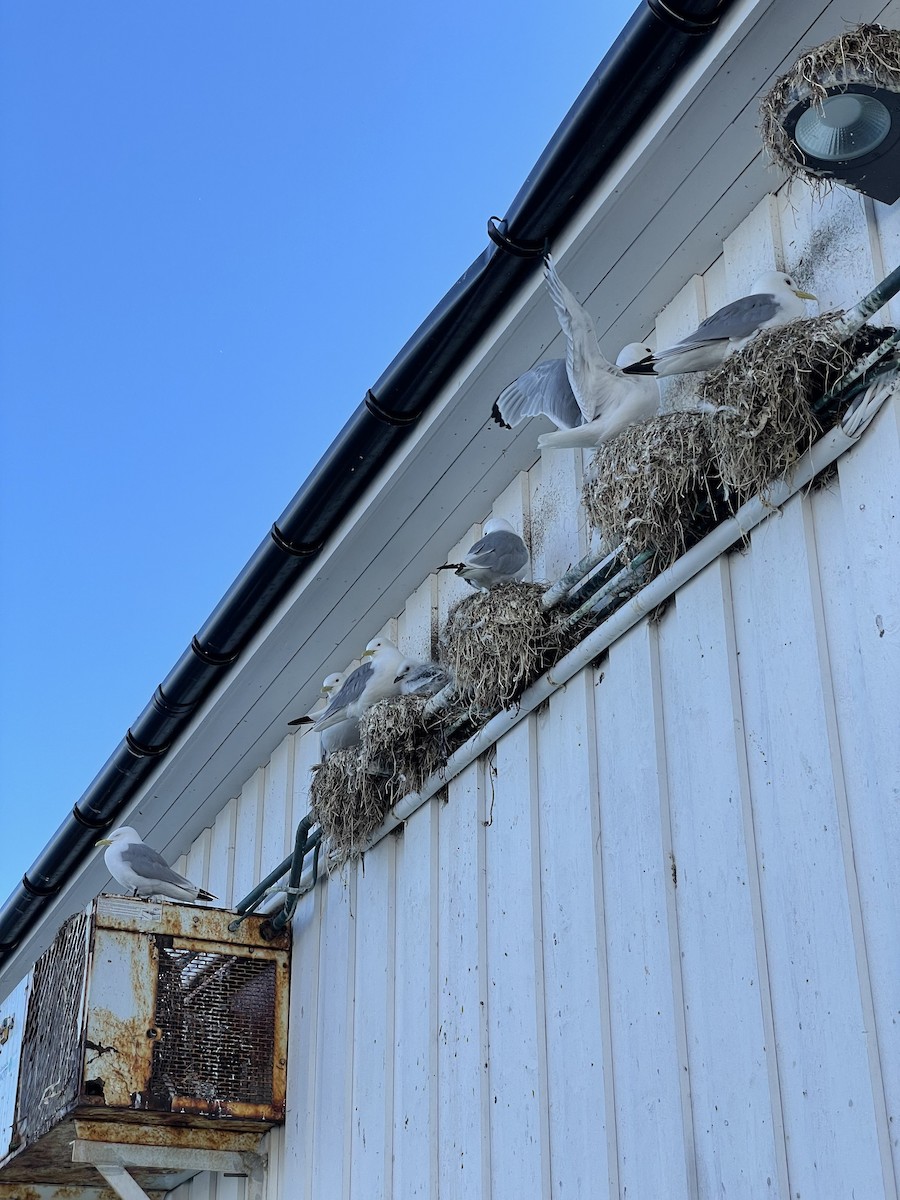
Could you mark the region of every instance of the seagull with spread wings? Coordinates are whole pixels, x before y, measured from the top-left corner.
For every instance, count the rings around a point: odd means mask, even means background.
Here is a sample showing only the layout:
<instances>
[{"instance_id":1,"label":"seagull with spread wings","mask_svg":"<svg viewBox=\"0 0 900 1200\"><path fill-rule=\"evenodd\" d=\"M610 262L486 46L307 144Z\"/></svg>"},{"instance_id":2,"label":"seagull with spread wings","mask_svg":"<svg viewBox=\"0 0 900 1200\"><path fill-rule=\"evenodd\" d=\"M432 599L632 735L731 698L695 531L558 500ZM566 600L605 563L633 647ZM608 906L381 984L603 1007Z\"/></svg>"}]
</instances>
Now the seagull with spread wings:
<instances>
[{"instance_id":1,"label":"seagull with spread wings","mask_svg":"<svg viewBox=\"0 0 900 1200\"><path fill-rule=\"evenodd\" d=\"M530 416L544 414L557 425L557 432L542 435L537 442L541 449L600 446L630 425L656 415L660 400L658 385L651 379L629 376L622 368L645 359L652 351L645 345L632 343L623 348L614 365L602 354L592 318L562 281L549 254L545 257L545 281L566 341L566 358L546 361L528 371L504 389L493 406L492 415L496 422L509 428Z\"/></svg>"}]
</instances>

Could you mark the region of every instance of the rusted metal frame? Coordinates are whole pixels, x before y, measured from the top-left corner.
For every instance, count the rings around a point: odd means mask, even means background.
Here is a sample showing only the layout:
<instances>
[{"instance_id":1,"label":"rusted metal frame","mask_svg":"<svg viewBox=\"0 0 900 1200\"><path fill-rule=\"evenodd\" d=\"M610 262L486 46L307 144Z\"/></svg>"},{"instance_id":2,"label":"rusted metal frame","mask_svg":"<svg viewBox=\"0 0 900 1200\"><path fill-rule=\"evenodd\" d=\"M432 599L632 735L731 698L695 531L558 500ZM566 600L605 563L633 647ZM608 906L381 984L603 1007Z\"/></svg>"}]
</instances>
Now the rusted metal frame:
<instances>
[{"instance_id":1,"label":"rusted metal frame","mask_svg":"<svg viewBox=\"0 0 900 1200\"><path fill-rule=\"evenodd\" d=\"M187 1170L206 1171L244 1176L247 1181L246 1200L262 1200L266 1161L266 1157L253 1151L233 1152L233 1151L88 1141L77 1139L73 1142L72 1163L92 1163L123 1200L150 1200L146 1194L129 1175L127 1168L132 1167L181 1171Z\"/></svg>"}]
</instances>

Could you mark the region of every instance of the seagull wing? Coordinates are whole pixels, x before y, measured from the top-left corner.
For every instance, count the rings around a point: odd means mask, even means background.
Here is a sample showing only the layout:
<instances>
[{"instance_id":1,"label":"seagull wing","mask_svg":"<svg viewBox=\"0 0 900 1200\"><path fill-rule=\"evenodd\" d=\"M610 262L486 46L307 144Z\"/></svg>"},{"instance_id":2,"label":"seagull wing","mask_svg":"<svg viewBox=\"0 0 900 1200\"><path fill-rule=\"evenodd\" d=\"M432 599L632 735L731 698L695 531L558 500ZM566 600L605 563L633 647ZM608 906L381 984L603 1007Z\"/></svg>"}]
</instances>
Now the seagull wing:
<instances>
[{"instance_id":1,"label":"seagull wing","mask_svg":"<svg viewBox=\"0 0 900 1200\"><path fill-rule=\"evenodd\" d=\"M593 320L587 311L561 280L549 255L545 258L545 277L547 288L553 302L560 325L566 339L566 362L567 376L584 422L593 421L610 396L615 381L626 378L621 371L606 359L600 349Z\"/></svg>"},{"instance_id":2,"label":"seagull wing","mask_svg":"<svg viewBox=\"0 0 900 1200\"><path fill-rule=\"evenodd\" d=\"M764 325L777 316L781 306L773 293L750 295L739 299L719 309L699 325L697 329L672 348L659 352L656 357L662 359L671 352L711 343L748 338Z\"/></svg>"},{"instance_id":3,"label":"seagull wing","mask_svg":"<svg viewBox=\"0 0 900 1200\"><path fill-rule=\"evenodd\" d=\"M571 429L582 423L582 414L569 382L566 360L554 359L539 364L519 377L505 388L494 404L491 417L499 424L510 428L533 416L545 414L559 429Z\"/></svg>"},{"instance_id":4,"label":"seagull wing","mask_svg":"<svg viewBox=\"0 0 900 1200\"><path fill-rule=\"evenodd\" d=\"M485 568L504 573L513 573L525 566L528 560L528 552L523 541L517 534L504 530L497 530L479 539L466 554L464 560L466 566L474 568Z\"/></svg>"},{"instance_id":5,"label":"seagull wing","mask_svg":"<svg viewBox=\"0 0 900 1200\"><path fill-rule=\"evenodd\" d=\"M352 704L360 699L374 671L372 661L366 661L349 674L322 714L318 718L313 727L316 732L320 732L334 723L336 719L343 719L344 711Z\"/></svg>"},{"instance_id":6,"label":"seagull wing","mask_svg":"<svg viewBox=\"0 0 900 1200\"><path fill-rule=\"evenodd\" d=\"M195 885L172 869L165 861L159 853L144 843L131 843L121 850L121 860L138 876L150 882L163 882L193 890Z\"/></svg>"}]
</instances>

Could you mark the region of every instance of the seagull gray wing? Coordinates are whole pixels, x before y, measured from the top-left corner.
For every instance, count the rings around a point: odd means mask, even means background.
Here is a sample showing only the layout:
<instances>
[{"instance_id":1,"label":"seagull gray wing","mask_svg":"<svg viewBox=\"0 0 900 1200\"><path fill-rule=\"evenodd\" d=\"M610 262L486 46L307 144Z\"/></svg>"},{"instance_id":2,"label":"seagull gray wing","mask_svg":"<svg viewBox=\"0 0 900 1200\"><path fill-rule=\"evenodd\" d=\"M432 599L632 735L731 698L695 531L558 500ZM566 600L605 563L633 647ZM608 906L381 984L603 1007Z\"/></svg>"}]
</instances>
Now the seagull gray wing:
<instances>
[{"instance_id":1,"label":"seagull gray wing","mask_svg":"<svg viewBox=\"0 0 900 1200\"><path fill-rule=\"evenodd\" d=\"M474 568L488 568L493 571L513 574L527 564L528 552L523 541L517 534L504 530L497 530L484 536L472 546L465 556L465 565Z\"/></svg>"},{"instance_id":2,"label":"seagull gray wing","mask_svg":"<svg viewBox=\"0 0 900 1200\"><path fill-rule=\"evenodd\" d=\"M317 729L320 723L346 708L360 698L374 671L374 665L368 660L349 674L324 711L318 715L313 729Z\"/></svg>"},{"instance_id":3,"label":"seagull gray wing","mask_svg":"<svg viewBox=\"0 0 900 1200\"><path fill-rule=\"evenodd\" d=\"M568 378L566 360L554 359L540 363L507 386L494 403L491 416L499 424L510 428L533 416L546 415L560 429L570 429L582 424L582 414Z\"/></svg>"},{"instance_id":4,"label":"seagull gray wing","mask_svg":"<svg viewBox=\"0 0 900 1200\"><path fill-rule=\"evenodd\" d=\"M186 888L193 892L195 887L190 881L173 870L155 850L143 843L132 843L122 849L120 853L122 862L126 865L138 876L150 882L163 882Z\"/></svg>"},{"instance_id":5,"label":"seagull gray wing","mask_svg":"<svg viewBox=\"0 0 900 1200\"><path fill-rule=\"evenodd\" d=\"M597 416L597 379L605 383L604 376L621 377L621 372L603 356L599 346L593 319L559 277L550 255L545 257L545 280L561 328L566 339L566 367L568 380L584 421L589 422Z\"/></svg>"},{"instance_id":6,"label":"seagull gray wing","mask_svg":"<svg viewBox=\"0 0 900 1200\"><path fill-rule=\"evenodd\" d=\"M670 350L675 351L688 347L722 341L738 340L750 337L762 326L776 316L781 306L775 295L769 293L748 295L722 307L701 323L696 330ZM662 351L656 357L664 357L670 352Z\"/></svg>"}]
</instances>

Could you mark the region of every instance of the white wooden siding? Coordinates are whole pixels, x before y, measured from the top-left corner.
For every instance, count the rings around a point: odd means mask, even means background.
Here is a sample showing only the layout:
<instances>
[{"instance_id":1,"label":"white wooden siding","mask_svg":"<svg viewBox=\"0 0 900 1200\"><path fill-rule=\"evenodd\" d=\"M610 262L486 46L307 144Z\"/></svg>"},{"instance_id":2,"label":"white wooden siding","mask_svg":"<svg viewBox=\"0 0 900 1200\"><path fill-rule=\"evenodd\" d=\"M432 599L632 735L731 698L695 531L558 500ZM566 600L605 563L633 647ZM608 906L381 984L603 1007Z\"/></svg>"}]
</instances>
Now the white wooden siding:
<instances>
[{"instance_id":1,"label":"white wooden siding","mask_svg":"<svg viewBox=\"0 0 900 1200\"><path fill-rule=\"evenodd\" d=\"M288 1121L269 1137L269 1200L376 1197L634 1197L642 1199L898 1197L900 1108L900 736L900 416L896 402L886 408L826 486L796 497L752 533L749 546L719 558L682 587L663 614L639 624L410 818L403 831L302 898L295 918ZM725 241L721 258L686 284L659 319L656 340L669 341L774 266L795 270L829 308L850 303L900 260L897 213L838 190L818 204L797 188L765 200ZM314 735L290 734L181 863L226 903L235 903L289 851L318 752ZM512 482L494 506L531 540L534 579L552 579L583 553L592 539L578 504L583 455L554 452ZM425 579L390 630L409 653L433 653L437 624L466 587L447 572ZM201 1178L177 1191L178 1200L237 1198L236 1182Z\"/></svg>"}]
</instances>

